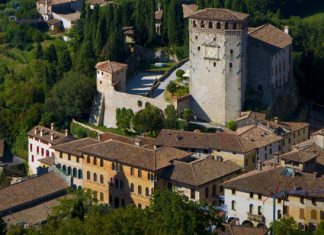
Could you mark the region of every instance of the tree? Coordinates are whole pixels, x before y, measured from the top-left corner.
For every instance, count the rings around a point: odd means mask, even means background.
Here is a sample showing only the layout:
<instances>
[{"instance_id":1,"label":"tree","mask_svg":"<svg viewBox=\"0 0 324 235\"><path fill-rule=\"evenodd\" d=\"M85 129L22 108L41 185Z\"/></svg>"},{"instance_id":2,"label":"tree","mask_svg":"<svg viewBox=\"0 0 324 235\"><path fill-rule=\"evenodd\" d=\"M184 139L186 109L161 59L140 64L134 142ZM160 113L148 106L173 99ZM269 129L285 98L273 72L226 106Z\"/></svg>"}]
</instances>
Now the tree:
<instances>
[{"instance_id":1,"label":"tree","mask_svg":"<svg viewBox=\"0 0 324 235\"><path fill-rule=\"evenodd\" d=\"M185 119L186 124L188 124L190 119L192 115L192 110L188 108L187 108L185 109L184 109L182 114L184 121Z\"/></svg>"},{"instance_id":2,"label":"tree","mask_svg":"<svg viewBox=\"0 0 324 235\"><path fill-rule=\"evenodd\" d=\"M305 234L306 235L306 233L302 231L299 231L296 221L291 217L283 217L282 219L278 220L271 224L271 229L274 230L275 234L278 235L301 235Z\"/></svg>"},{"instance_id":3,"label":"tree","mask_svg":"<svg viewBox=\"0 0 324 235\"><path fill-rule=\"evenodd\" d=\"M174 82L176 81L170 81L166 88L167 90L168 91L172 94L176 91L177 87L176 83Z\"/></svg>"},{"instance_id":4,"label":"tree","mask_svg":"<svg viewBox=\"0 0 324 235\"><path fill-rule=\"evenodd\" d=\"M54 44L51 44L47 49L45 52L45 59L52 63L57 61L57 55L56 48Z\"/></svg>"},{"instance_id":5,"label":"tree","mask_svg":"<svg viewBox=\"0 0 324 235\"><path fill-rule=\"evenodd\" d=\"M183 11L181 1L175 0L170 0L168 11L167 24L167 28L169 43L172 45L181 45L183 42L183 32L184 28Z\"/></svg>"},{"instance_id":6,"label":"tree","mask_svg":"<svg viewBox=\"0 0 324 235\"><path fill-rule=\"evenodd\" d=\"M62 46L58 52L58 66L62 74L69 71L72 67L72 63L69 50L68 49L66 46Z\"/></svg>"},{"instance_id":7,"label":"tree","mask_svg":"<svg viewBox=\"0 0 324 235\"><path fill-rule=\"evenodd\" d=\"M229 121L228 121L226 125L228 129L232 130L233 131L237 130L236 129L236 125L235 121L231 120Z\"/></svg>"},{"instance_id":8,"label":"tree","mask_svg":"<svg viewBox=\"0 0 324 235\"><path fill-rule=\"evenodd\" d=\"M136 113L133 119L133 124L136 131L140 133L147 132L156 132L163 128L163 124L164 118L163 114L161 110L154 106L149 104L150 105L145 106L145 108Z\"/></svg>"},{"instance_id":9,"label":"tree","mask_svg":"<svg viewBox=\"0 0 324 235\"><path fill-rule=\"evenodd\" d=\"M125 130L130 128L131 126L132 120L134 116L134 114L133 110L124 108L120 109L119 107L116 111L116 124L118 128Z\"/></svg>"},{"instance_id":10,"label":"tree","mask_svg":"<svg viewBox=\"0 0 324 235\"><path fill-rule=\"evenodd\" d=\"M319 225L317 227L315 233L314 231L314 235L323 235L324 233L324 221L321 221Z\"/></svg>"},{"instance_id":11,"label":"tree","mask_svg":"<svg viewBox=\"0 0 324 235\"><path fill-rule=\"evenodd\" d=\"M165 113L164 128L171 129L177 129L178 127L178 122L177 113L173 105L168 105L164 112Z\"/></svg>"},{"instance_id":12,"label":"tree","mask_svg":"<svg viewBox=\"0 0 324 235\"><path fill-rule=\"evenodd\" d=\"M181 69L178 69L176 72L176 77L178 77L182 78L185 73L185 71Z\"/></svg>"},{"instance_id":13,"label":"tree","mask_svg":"<svg viewBox=\"0 0 324 235\"><path fill-rule=\"evenodd\" d=\"M36 48L35 55L36 59L42 59L43 55L43 53L42 46L40 42L38 42Z\"/></svg>"}]
</instances>

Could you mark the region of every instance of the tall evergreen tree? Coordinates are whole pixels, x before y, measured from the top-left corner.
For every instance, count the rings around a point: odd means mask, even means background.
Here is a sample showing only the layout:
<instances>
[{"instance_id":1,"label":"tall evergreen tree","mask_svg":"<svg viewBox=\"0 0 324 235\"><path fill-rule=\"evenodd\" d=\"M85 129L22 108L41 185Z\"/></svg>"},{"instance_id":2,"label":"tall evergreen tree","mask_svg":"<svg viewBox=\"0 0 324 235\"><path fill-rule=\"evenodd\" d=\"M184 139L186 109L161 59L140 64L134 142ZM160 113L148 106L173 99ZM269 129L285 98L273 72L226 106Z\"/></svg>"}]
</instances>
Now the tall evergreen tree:
<instances>
[{"instance_id":1,"label":"tall evergreen tree","mask_svg":"<svg viewBox=\"0 0 324 235\"><path fill-rule=\"evenodd\" d=\"M56 48L54 44L51 44L46 51L45 55L45 59L52 63L57 61L57 57Z\"/></svg>"},{"instance_id":2,"label":"tall evergreen tree","mask_svg":"<svg viewBox=\"0 0 324 235\"><path fill-rule=\"evenodd\" d=\"M59 50L58 57L58 66L60 70L61 75L62 74L70 70L72 66L72 63L69 50L68 49L66 46L64 46Z\"/></svg>"},{"instance_id":3,"label":"tall evergreen tree","mask_svg":"<svg viewBox=\"0 0 324 235\"><path fill-rule=\"evenodd\" d=\"M167 43L168 41L168 16L169 2L171 1L167 0L163 0L162 5L163 10L164 8L162 19L162 28L161 39L163 43Z\"/></svg>"},{"instance_id":4,"label":"tall evergreen tree","mask_svg":"<svg viewBox=\"0 0 324 235\"><path fill-rule=\"evenodd\" d=\"M42 59L43 55L43 53L42 46L40 42L38 42L36 48L35 55L36 59Z\"/></svg>"},{"instance_id":5,"label":"tall evergreen tree","mask_svg":"<svg viewBox=\"0 0 324 235\"><path fill-rule=\"evenodd\" d=\"M83 19L86 17L86 10L87 10L85 1L87 0L81 0L81 13L80 18Z\"/></svg>"},{"instance_id":6,"label":"tall evergreen tree","mask_svg":"<svg viewBox=\"0 0 324 235\"><path fill-rule=\"evenodd\" d=\"M177 0L171 0L169 6L167 23L168 27L167 31L168 31L169 44L179 45L183 43L183 31L184 27L183 10L182 6L181 1Z\"/></svg>"}]
</instances>

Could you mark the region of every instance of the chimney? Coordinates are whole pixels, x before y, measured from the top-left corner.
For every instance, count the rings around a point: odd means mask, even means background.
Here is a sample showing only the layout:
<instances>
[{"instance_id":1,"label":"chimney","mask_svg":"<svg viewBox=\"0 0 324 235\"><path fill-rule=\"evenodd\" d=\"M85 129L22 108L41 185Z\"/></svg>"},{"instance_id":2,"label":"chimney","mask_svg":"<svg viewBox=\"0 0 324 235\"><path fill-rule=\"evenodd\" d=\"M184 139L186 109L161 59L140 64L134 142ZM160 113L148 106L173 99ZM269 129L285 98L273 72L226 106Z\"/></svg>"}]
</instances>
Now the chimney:
<instances>
[{"instance_id":1,"label":"chimney","mask_svg":"<svg viewBox=\"0 0 324 235\"><path fill-rule=\"evenodd\" d=\"M323 150L324 150L324 130L321 130L320 132L316 134L313 138L315 140L315 144L320 148Z\"/></svg>"},{"instance_id":2,"label":"chimney","mask_svg":"<svg viewBox=\"0 0 324 235\"><path fill-rule=\"evenodd\" d=\"M43 129L41 129L40 132L40 136L43 136Z\"/></svg>"},{"instance_id":3,"label":"chimney","mask_svg":"<svg viewBox=\"0 0 324 235\"><path fill-rule=\"evenodd\" d=\"M38 129L37 125L34 130L34 134L37 134Z\"/></svg>"},{"instance_id":4,"label":"chimney","mask_svg":"<svg viewBox=\"0 0 324 235\"><path fill-rule=\"evenodd\" d=\"M289 26L284 26L284 32L289 35Z\"/></svg>"},{"instance_id":5,"label":"chimney","mask_svg":"<svg viewBox=\"0 0 324 235\"><path fill-rule=\"evenodd\" d=\"M65 129L65 136L68 136L68 129Z\"/></svg>"},{"instance_id":6,"label":"chimney","mask_svg":"<svg viewBox=\"0 0 324 235\"><path fill-rule=\"evenodd\" d=\"M54 134L52 132L50 135L50 140L53 141L54 139Z\"/></svg>"},{"instance_id":7,"label":"chimney","mask_svg":"<svg viewBox=\"0 0 324 235\"><path fill-rule=\"evenodd\" d=\"M262 161L259 160L257 163L257 169L258 171L262 171Z\"/></svg>"},{"instance_id":8,"label":"chimney","mask_svg":"<svg viewBox=\"0 0 324 235\"><path fill-rule=\"evenodd\" d=\"M267 121L267 127L270 128L270 123L271 122Z\"/></svg>"},{"instance_id":9,"label":"chimney","mask_svg":"<svg viewBox=\"0 0 324 235\"><path fill-rule=\"evenodd\" d=\"M277 125L278 121L278 117L274 117L274 121Z\"/></svg>"},{"instance_id":10,"label":"chimney","mask_svg":"<svg viewBox=\"0 0 324 235\"><path fill-rule=\"evenodd\" d=\"M274 153L273 163L275 164L279 164L280 160L279 153L275 152L277 153Z\"/></svg>"},{"instance_id":11,"label":"chimney","mask_svg":"<svg viewBox=\"0 0 324 235\"><path fill-rule=\"evenodd\" d=\"M54 123L51 123L51 130L54 130Z\"/></svg>"}]
</instances>

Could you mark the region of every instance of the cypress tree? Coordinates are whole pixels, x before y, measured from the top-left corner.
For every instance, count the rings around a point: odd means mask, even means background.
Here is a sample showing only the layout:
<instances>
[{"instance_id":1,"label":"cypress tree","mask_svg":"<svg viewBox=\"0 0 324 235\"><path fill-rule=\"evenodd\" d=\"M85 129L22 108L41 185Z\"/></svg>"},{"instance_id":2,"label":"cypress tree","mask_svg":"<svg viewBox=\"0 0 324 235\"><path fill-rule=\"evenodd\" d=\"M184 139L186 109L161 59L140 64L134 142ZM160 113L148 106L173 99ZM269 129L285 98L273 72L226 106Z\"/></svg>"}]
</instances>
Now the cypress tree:
<instances>
[{"instance_id":1,"label":"cypress tree","mask_svg":"<svg viewBox=\"0 0 324 235\"><path fill-rule=\"evenodd\" d=\"M42 46L40 42L38 42L36 48L35 55L36 59L42 59L43 55L43 53Z\"/></svg>"},{"instance_id":2,"label":"cypress tree","mask_svg":"<svg viewBox=\"0 0 324 235\"><path fill-rule=\"evenodd\" d=\"M80 18L83 19L86 17L86 5L85 0L81 0L81 13Z\"/></svg>"},{"instance_id":3,"label":"cypress tree","mask_svg":"<svg viewBox=\"0 0 324 235\"><path fill-rule=\"evenodd\" d=\"M161 39L163 43L167 43L168 41L168 14L169 4L169 0L163 0L162 5L163 9L162 24L162 28Z\"/></svg>"}]
</instances>

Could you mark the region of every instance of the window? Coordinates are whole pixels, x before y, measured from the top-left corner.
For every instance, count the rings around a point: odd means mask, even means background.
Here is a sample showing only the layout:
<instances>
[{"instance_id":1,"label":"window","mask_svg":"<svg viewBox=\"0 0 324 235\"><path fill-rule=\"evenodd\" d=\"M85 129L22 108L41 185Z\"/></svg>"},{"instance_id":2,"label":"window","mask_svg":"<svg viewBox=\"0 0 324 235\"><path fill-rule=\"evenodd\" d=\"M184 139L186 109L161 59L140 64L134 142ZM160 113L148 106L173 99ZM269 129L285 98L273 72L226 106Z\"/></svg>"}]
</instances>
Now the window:
<instances>
[{"instance_id":1,"label":"window","mask_svg":"<svg viewBox=\"0 0 324 235\"><path fill-rule=\"evenodd\" d=\"M113 187L114 186L113 179L114 178L110 177L110 186Z\"/></svg>"},{"instance_id":2,"label":"window","mask_svg":"<svg viewBox=\"0 0 324 235\"><path fill-rule=\"evenodd\" d=\"M289 137L288 141L289 145L291 143L291 139Z\"/></svg>"},{"instance_id":3,"label":"window","mask_svg":"<svg viewBox=\"0 0 324 235\"><path fill-rule=\"evenodd\" d=\"M37 146L36 151L38 155L39 153L39 146Z\"/></svg>"},{"instance_id":4,"label":"window","mask_svg":"<svg viewBox=\"0 0 324 235\"><path fill-rule=\"evenodd\" d=\"M233 200L231 203L231 208L232 210L236 210L236 202Z\"/></svg>"},{"instance_id":5,"label":"window","mask_svg":"<svg viewBox=\"0 0 324 235\"><path fill-rule=\"evenodd\" d=\"M132 182L130 185L130 191L133 192L134 192L134 184Z\"/></svg>"},{"instance_id":6,"label":"window","mask_svg":"<svg viewBox=\"0 0 324 235\"><path fill-rule=\"evenodd\" d=\"M282 200L281 198L278 198L277 201L278 204L280 204Z\"/></svg>"},{"instance_id":7,"label":"window","mask_svg":"<svg viewBox=\"0 0 324 235\"><path fill-rule=\"evenodd\" d=\"M141 195L142 193L142 188L139 184L138 189L138 194Z\"/></svg>"},{"instance_id":8,"label":"window","mask_svg":"<svg viewBox=\"0 0 324 235\"><path fill-rule=\"evenodd\" d=\"M142 173L140 169L138 171L138 176L139 178L142 177Z\"/></svg>"},{"instance_id":9,"label":"window","mask_svg":"<svg viewBox=\"0 0 324 235\"><path fill-rule=\"evenodd\" d=\"M68 161L72 160L71 159L71 155L69 153L68 155Z\"/></svg>"},{"instance_id":10,"label":"window","mask_svg":"<svg viewBox=\"0 0 324 235\"><path fill-rule=\"evenodd\" d=\"M200 51L200 47L198 45L198 51Z\"/></svg>"},{"instance_id":11,"label":"window","mask_svg":"<svg viewBox=\"0 0 324 235\"><path fill-rule=\"evenodd\" d=\"M254 193L250 192L250 198L253 198L253 194Z\"/></svg>"},{"instance_id":12,"label":"window","mask_svg":"<svg viewBox=\"0 0 324 235\"><path fill-rule=\"evenodd\" d=\"M78 173L77 174L77 169L75 168L74 167L72 173L73 171L73 177L77 177Z\"/></svg>"},{"instance_id":13,"label":"window","mask_svg":"<svg viewBox=\"0 0 324 235\"><path fill-rule=\"evenodd\" d=\"M304 219L304 209L302 208L300 208L299 213L299 217L300 219Z\"/></svg>"},{"instance_id":14,"label":"window","mask_svg":"<svg viewBox=\"0 0 324 235\"><path fill-rule=\"evenodd\" d=\"M224 187L222 186L220 186L220 192L223 192L224 191Z\"/></svg>"},{"instance_id":15,"label":"window","mask_svg":"<svg viewBox=\"0 0 324 235\"><path fill-rule=\"evenodd\" d=\"M60 152L59 155L60 158L64 157L63 156L62 152Z\"/></svg>"},{"instance_id":16,"label":"window","mask_svg":"<svg viewBox=\"0 0 324 235\"><path fill-rule=\"evenodd\" d=\"M134 168L132 166L130 169L130 175L134 175Z\"/></svg>"},{"instance_id":17,"label":"window","mask_svg":"<svg viewBox=\"0 0 324 235\"><path fill-rule=\"evenodd\" d=\"M233 24L233 28L234 30L237 29L237 23L235 21Z\"/></svg>"},{"instance_id":18,"label":"window","mask_svg":"<svg viewBox=\"0 0 324 235\"><path fill-rule=\"evenodd\" d=\"M104 193L102 192L100 192L100 201L104 201Z\"/></svg>"},{"instance_id":19,"label":"window","mask_svg":"<svg viewBox=\"0 0 324 235\"><path fill-rule=\"evenodd\" d=\"M216 185L213 185L212 188L212 196L216 196Z\"/></svg>"},{"instance_id":20,"label":"window","mask_svg":"<svg viewBox=\"0 0 324 235\"><path fill-rule=\"evenodd\" d=\"M44 153L44 148L41 148L41 154L43 157Z\"/></svg>"},{"instance_id":21,"label":"window","mask_svg":"<svg viewBox=\"0 0 324 235\"><path fill-rule=\"evenodd\" d=\"M233 56L233 50L231 48L230 53L230 55Z\"/></svg>"},{"instance_id":22,"label":"window","mask_svg":"<svg viewBox=\"0 0 324 235\"><path fill-rule=\"evenodd\" d=\"M93 181L96 182L97 182L97 174L95 172L93 175Z\"/></svg>"},{"instance_id":23,"label":"window","mask_svg":"<svg viewBox=\"0 0 324 235\"><path fill-rule=\"evenodd\" d=\"M104 179L103 175L100 175L100 183L103 184L104 184Z\"/></svg>"},{"instance_id":24,"label":"window","mask_svg":"<svg viewBox=\"0 0 324 235\"><path fill-rule=\"evenodd\" d=\"M48 158L49 154L49 151L47 149L46 151L46 155Z\"/></svg>"},{"instance_id":25,"label":"window","mask_svg":"<svg viewBox=\"0 0 324 235\"><path fill-rule=\"evenodd\" d=\"M93 159L93 164L96 165L97 165L97 158L95 156Z\"/></svg>"},{"instance_id":26,"label":"window","mask_svg":"<svg viewBox=\"0 0 324 235\"><path fill-rule=\"evenodd\" d=\"M204 28L205 26L205 22L203 21L199 22L202 24L200 24L201 28Z\"/></svg>"},{"instance_id":27,"label":"window","mask_svg":"<svg viewBox=\"0 0 324 235\"><path fill-rule=\"evenodd\" d=\"M145 190L145 196L149 196L149 188L146 187Z\"/></svg>"},{"instance_id":28,"label":"window","mask_svg":"<svg viewBox=\"0 0 324 235\"><path fill-rule=\"evenodd\" d=\"M222 28L221 27L221 23L219 22L217 22L216 27L218 29Z\"/></svg>"},{"instance_id":29,"label":"window","mask_svg":"<svg viewBox=\"0 0 324 235\"><path fill-rule=\"evenodd\" d=\"M118 188L119 186L119 180L117 179L115 179L115 187Z\"/></svg>"},{"instance_id":30,"label":"window","mask_svg":"<svg viewBox=\"0 0 324 235\"><path fill-rule=\"evenodd\" d=\"M196 41L198 38L198 36L195 36Z\"/></svg>"},{"instance_id":31,"label":"window","mask_svg":"<svg viewBox=\"0 0 324 235\"><path fill-rule=\"evenodd\" d=\"M232 189L232 194L235 195L236 191L235 189Z\"/></svg>"},{"instance_id":32,"label":"window","mask_svg":"<svg viewBox=\"0 0 324 235\"><path fill-rule=\"evenodd\" d=\"M213 66L216 67L216 62L215 63L214 61Z\"/></svg>"},{"instance_id":33,"label":"window","mask_svg":"<svg viewBox=\"0 0 324 235\"><path fill-rule=\"evenodd\" d=\"M32 151L32 144L30 144L30 151Z\"/></svg>"},{"instance_id":34,"label":"window","mask_svg":"<svg viewBox=\"0 0 324 235\"><path fill-rule=\"evenodd\" d=\"M317 212L314 208L312 211L311 209L311 219L316 220L317 220Z\"/></svg>"},{"instance_id":35,"label":"window","mask_svg":"<svg viewBox=\"0 0 324 235\"><path fill-rule=\"evenodd\" d=\"M90 173L91 172L87 171L87 180L90 180L91 178Z\"/></svg>"},{"instance_id":36,"label":"window","mask_svg":"<svg viewBox=\"0 0 324 235\"><path fill-rule=\"evenodd\" d=\"M151 174L149 172L147 175L147 179L150 180L151 180Z\"/></svg>"},{"instance_id":37,"label":"window","mask_svg":"<svg viewBox=\"0 0 324 235\"><path fill-rule=\"evenodd\" d=\"M312 198L312 204L315 205L316 205L316 198Z\"/></svg>"},{"instance_id":38,"label":"window","mask_svg":"<svg viewBox=\"0 0 324 235\"><path fill-rule=\"evenodd\" d=\"M225 29L228 29L229 24L226 22L225 23Z\"/></svg>"},{"instance_id":39,"label":"window","mask_svg":"<svg viewBox=\"0 0 324 235\"><path fill-rule=\"evenodd\" d=\"M260 194L258 194L258 199L261 200L262 200L262 195Z\"/></svg>"},{"instance_id":40,"label":"window","mask_svg":"<svg viewBox=\"0 0 324 235\"><path fill-rule=\"evenodd\" d=\"M209 187L206 187L205 190L205 198L208 198L209 196Z\"/></svg>"},{"instance_id":41,"label":"window","mask_svg":"<svg viewBox=\"0 0 324 235\"><path fill-rule=\"evenodd\" d=\"M232 63L229 63L229 68L232 69Z\"/></svg>"},{"instance_id":42,"label":"window","mask_svg":"<svg viewBox=\"0 0 324 235\"><path fill-rule=\"evenodd\" d=\"M31 161L34 162L34 155L31 156Z\"/></svg>"},{"instance_id":43,"label":"window","mask_svg":"<svg viewBox=\"0 0 324 235\"><path fill-rule=\"evenodd\" d=\"M87 156L87 163L90 163L90 156Z\"/></svg>"},{"instance_id":44,"label":"window","mask_svg":"<svg viewBox=\"0 0 324 235\"><path fill-rule=\"evenodd\" d=\"M67 174L70 175L71 175L71 171L72 171L71 167L69 165Z\"/></svg>"},{"instance_id":45,"label":"window","mask_svg":"<svg viewBox=\"0 0 324 235\"><path fill-rule=\"evenodd\" d=\"M77 156L76 158L76 162L79 162L79 157Z\"/></svg>"},{"instance_id":46,"label":"window","mask_svg":"<svg viewBox=\"0 0 324 235\"><path fill-rule=\"evenodd\" d=\"M208 27L211 28L213 27L212 22L210 20L208 23Z\"/></svg>"},{"instance_id":47,"label":"window","mask_svg":"<svg viewBox=\"0 0 324 235\"><path fill-rule=\"evenodd\" d=\"M120 180L120 189L123 189L123 182L124 181Z\"/></svg>"},{"instance_id":48,"label":"window","mask_svg":"<svg viewBox=\"0 0 324 235\"><path fill-rule=\"evenodd\" d=\"M260 206L258 206L258 215L262 215L262 207Z\"/></svg>"},{"instance_id":49,"label":"window","mask_svg":"<svg viewBox=\"0 0 324 235\"><path fill-rule=\"evenodd\" d=\"M193 189L191 189L190 195L191 199L195 199L195 190Z\"/></svg>"},{"instance_id":50,"label":"window","mask_svg":"<svg viewBox=\"0 0 324 235\"><path fill-rule=\"evenodd\" d=\"M249 207L249 213L253 213L253 204L250 204Z\"/></svg>"},{"instance_id":51,"label":"window","mask_svg":"<svg viewBox=\"0 0 324 235\"><path fill-rule=\"evenodd\" d=\"M324 211L321 210L320 213L320 219L323 220L324 220Z\"/></svg>"},{"instance_id":52,"label":"window","mask_svg":"<svg viewBox=\"0 0 324 235\"><path fill-rule=\"evenodd\" d=\"M245 159L245 166L248 166L248 159Z\"/></svg>"},{"instance_id":53,"label":"window","mask_svg":"<svg viewBox=\"0 0 324 235\"><path fill-rule=\"evenodd\" d=\"M66 167L67 166L63 165L62 169L65 174L66 172Z\"/></svg>"},{"instance_id":54,"label":"window","mask_svg":"<svg viewBox=\"0 0 324 235\"><path fill-rule=\"evenodd\" d=\"M80 168L78 171L78 178L81 179L83 178L82 174L82 170Z\"/></svg>"},{"instance_id":55,"label":"window","mask_svg":"<svg viewBox=\"0 0 324 235\"><path fill-rule=\"evenodd\" d=\"M196 21L194 19L192 22L193 27L196 27Z\"/></svg>"},{"instance_id":56,"label":"window","mask_svg":"<svg viewBox=\"0 0 324 235\"><path fill-rule=\"evenodd\" d=\"M100 167L103 167L104 164L103 159L100 159Z\"/></svg>"},{"instance_id":57,"label":"window","mask_svg":"<svg viewBox=\"0 0 324 235\"><path fill-rule=\"evenodd\" d=\"M281 219L282 218L282 214L281 210L278 210L277 213L277 219Z\"/></svg>"},{"instance_id":58,"label":"window","mask_svg":"<svg viewBox=\"0 0 324 235\"><path fill-rule=\"evenodd\" d=\"M138 208L142 208L142 206L139 202L138 204Z\"/></svg>"}]
</instances>

